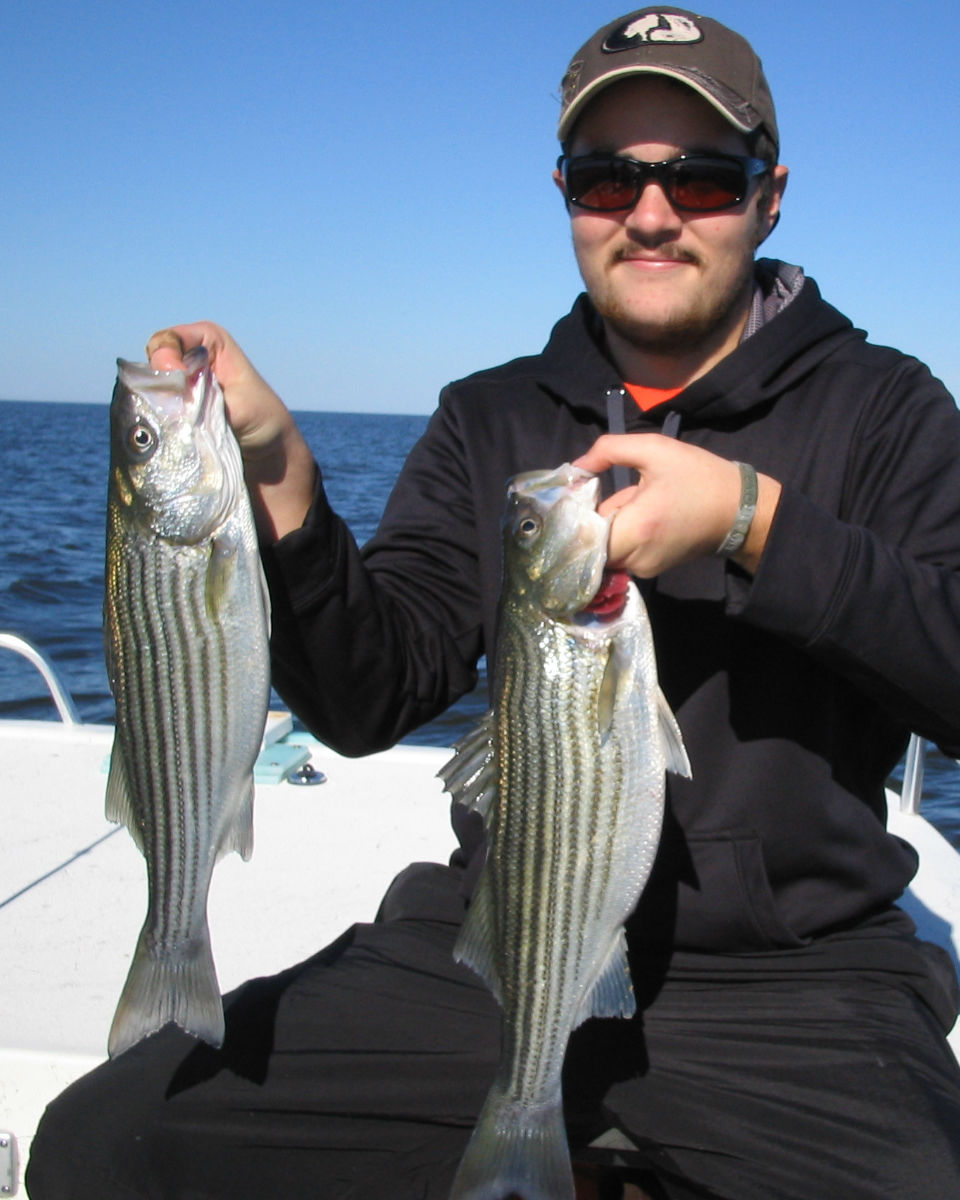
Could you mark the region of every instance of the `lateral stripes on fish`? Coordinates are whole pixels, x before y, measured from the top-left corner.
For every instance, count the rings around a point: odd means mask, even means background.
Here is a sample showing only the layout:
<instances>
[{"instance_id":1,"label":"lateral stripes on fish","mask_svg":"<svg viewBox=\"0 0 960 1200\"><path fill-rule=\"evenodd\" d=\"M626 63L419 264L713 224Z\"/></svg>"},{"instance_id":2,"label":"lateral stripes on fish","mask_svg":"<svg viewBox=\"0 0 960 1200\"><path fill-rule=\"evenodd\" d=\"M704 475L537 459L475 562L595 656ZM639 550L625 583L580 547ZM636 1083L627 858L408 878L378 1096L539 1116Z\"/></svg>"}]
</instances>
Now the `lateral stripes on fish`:
<instances>
[{"instance_id":1,"label":"lateral stripes on fish","mask_svg":"<svg viewBox=\"0 0 960 1200\"><path fill-rule=\"evenodd\" d=\"M118 1054L170 1021L216 1046L224 1039L223 1010L206 920L207 896L215 860L234 849L247 859L252 851L253 764L259 749L269 694L269 606L239 451L225 418L222 395L202 351L188 354L185 372L161 372L121 361L111 412L111 473L108 493L107 582L104 613L108 672L117 707L117 724L106 795L106 817L125 824L147 861L148 911L109 1036L109 1053Z\"/></svg>"},{"instance_id":2,"label":"lateral stripes on fish","mask_svg":"<svg viewBox=\"0 0 960 1200\"><path fill-rule=\"evenodd\" d=\"M488 856L454 952L484 979L504 1010L500 1065L455 1180L450 1200L500 1200L514 1192L527 1200L574 1200L574 1185L562 1115L561 1071L569 1034L589 1016L629 1017L636 1011L624 929L652 867L659 841L667 770L691 774L679 729L657 683L652 637L643 601L633 583L606 591L623 594L623 611L605 602L602 615L588 611L602 587L608 523L596 513L597 479L566 464L554 471L532 472L511 481L504 521L504 575L492 711L473 734L462 741L440 775L455 801L482 814L488 833Z\"/></svg>"}]
</instances>

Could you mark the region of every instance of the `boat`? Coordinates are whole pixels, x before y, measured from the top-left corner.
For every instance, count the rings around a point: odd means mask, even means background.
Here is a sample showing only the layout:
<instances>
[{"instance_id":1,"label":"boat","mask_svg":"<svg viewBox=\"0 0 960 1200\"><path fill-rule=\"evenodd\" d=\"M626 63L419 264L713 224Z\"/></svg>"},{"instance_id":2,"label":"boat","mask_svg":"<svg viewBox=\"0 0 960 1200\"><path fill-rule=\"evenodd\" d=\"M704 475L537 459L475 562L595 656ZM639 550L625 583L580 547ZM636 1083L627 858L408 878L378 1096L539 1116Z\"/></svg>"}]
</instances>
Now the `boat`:
<instances>
[{"instance_id":1,"label":"boat","mask_svg":"<svg viewBox=\"0 0 960 1200\"><path fill-rule=\"evenodd\" d=\"M4 985L0 991L0 1197L17 1195L33 1134L47 1101L106 1058L107 1036L146 908L146 864L126 830L105 820L104 792L114 727L80 721L72 700L43 653L16 635L0 633L0 648L24 655L44 677L59 720L0 719L0 946L4 946ZM342 757L296 727L288 713L271 713L256 768L254 853L249 863L229 854L215 868L209 903L209 924L221 988L226 991L255 976L275 973L315 953L356 921L372 920L391 879L412 861L446 861L453 847L448 798L436 773L451 754L448 749L404 745L357 760ZM921 814L922 746L915 738L908 754L902 790L888 793L890 828L918 849L920 871L901 902L925 938L946 948L960 973L960 855ZM956 1026L949 1041L960 1059L960 1026ZM356 867L358 831L362 834L362 871Z\"/></svg>"}]
</instances>

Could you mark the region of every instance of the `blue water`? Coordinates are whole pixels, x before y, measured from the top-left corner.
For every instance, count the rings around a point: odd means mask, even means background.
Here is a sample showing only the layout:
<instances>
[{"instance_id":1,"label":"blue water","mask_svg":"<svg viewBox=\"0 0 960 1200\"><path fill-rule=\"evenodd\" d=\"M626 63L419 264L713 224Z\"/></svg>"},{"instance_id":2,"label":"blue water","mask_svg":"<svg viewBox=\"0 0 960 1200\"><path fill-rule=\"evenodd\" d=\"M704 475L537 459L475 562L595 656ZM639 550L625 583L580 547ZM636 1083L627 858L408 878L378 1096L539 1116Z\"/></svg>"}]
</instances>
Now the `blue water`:
<instances>
[{"instance_id":1,"label":"blue water","mask_svg":"<svg viewBox=\"0 0 960 1200\"><path fill-rule=\"evenodd\" d=\"M102 631L104 529L109 447L108 405L0 401L0 527L3 531L3 551L0 557L0 629L20 634L43 650L72 694L83 721L112 722L114 709L104 666ZM374 532L388 494L409 450L425 428L428 417L310 412L296 417L324 468L325 489L361 543ZM57 718L44 683L33 667L9 651L0 651L0 717ZM409 741L431 745L449 745L486 709L484 683L482 678L478 690L462 700L444 716L411 734Z\"/></svg>"},{"instance_id":2,"label":"blue water","mask_svg":"<svg viewBox=\"0 0 960 1200\"><path fill-rule=\"evenodd\" d=\"M0 400L0 528L3 532L3 552L0 558L0 630L16 632L46 651L74 698L83 721L112 722L113 706L103 662L102 627L104 520L109 450L107 405L39 403ZM331 501L361 542L372 534L388 494L409 450L426 426L427 417L372 414L298 413L298 422L324 468L325 485ZM0 650L0 717L57 718L38 673L16 655ZM924 814L960 848L960 769L934 749L927 752ZM407 739L421 744L450 745L486 708L483 679L478 689L443 716Z\"/></svg>"}]
</instances>

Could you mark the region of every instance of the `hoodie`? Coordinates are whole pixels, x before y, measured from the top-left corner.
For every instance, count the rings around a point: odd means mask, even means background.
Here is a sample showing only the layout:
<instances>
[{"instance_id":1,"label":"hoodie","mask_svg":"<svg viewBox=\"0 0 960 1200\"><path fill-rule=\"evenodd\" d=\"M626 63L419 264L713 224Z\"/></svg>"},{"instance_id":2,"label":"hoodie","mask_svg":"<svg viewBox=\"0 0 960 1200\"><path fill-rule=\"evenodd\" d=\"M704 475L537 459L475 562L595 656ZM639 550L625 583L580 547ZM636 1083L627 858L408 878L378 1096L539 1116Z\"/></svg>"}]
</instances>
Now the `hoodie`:
<instances>
[{"instance_id":1,"label":"hoodie","mask_svg":"<svg viewBox=\"0 0 960 1200\"><path fill-rule=\"evenodd\" d=\"M871 345L807 278L785 304L704 377L647 414L625 401L626 431L659 431L667 417L678 436L724 457L744 461L782 482L782 496L760 567L752 578L726 559L703 559L664 572L647 593L662 688L679 721L694 777L668 780L668 813L657 866L630 932L636 945L725 953L789 950L855 930L910 931L910 922L893 905L917 869L914 850L885 831L884 783L914 730L955 754L960 742L960 411L923 364L892 349ZM555 466L582 454L608 426L608 402L623 386L604 348L601 322L588 298L581 295L542 351L448 385L423 437L409 455L375 536L361 551L325 500L321 480L305 526L264 552L274 605L274 677L277 690L317 736L344 754L363 754L388 746L473 687L479 655L495 656L500 570L500 521L507 479L518 472ZM482 829L455 809L456 864L475 868L482 853ZM797 270L761 260L757 279L764 290Z\"/></svg>"}]
</instances>

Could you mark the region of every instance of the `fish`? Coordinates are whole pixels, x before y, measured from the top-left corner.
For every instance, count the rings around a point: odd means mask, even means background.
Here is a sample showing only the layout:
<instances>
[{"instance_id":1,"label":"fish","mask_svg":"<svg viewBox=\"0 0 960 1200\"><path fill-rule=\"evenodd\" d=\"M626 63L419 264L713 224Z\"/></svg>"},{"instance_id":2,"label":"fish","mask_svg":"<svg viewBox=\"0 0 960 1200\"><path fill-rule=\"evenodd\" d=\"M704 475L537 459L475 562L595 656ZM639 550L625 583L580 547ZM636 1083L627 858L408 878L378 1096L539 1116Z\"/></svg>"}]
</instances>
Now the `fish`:
<instances>
[{"instance_id":1,"label":"fish","mask_svg":"<svg viewBox=\"0 0 960 1200\"><path fill-rule=\"evenodd\" d=\"M637 1010L624 930L653 866L662 827L666 771L692 775L679 726L659 687L649 618L640 593L627 573L606 569L609 521L596 512L599 478L567 463L555 469L524 473L509 481L503 521L503 573L491 710L439 773L454 803L481 814L487 831L487 855L453 953L484 980L503 1010L499 1065L455 1177L450 1200L574 1200L575 1190L562 1110L561 1072L569 1036L588 1017L629 1017Z\"/></svg>"},{"instance_id":2,"label":"fish","mask_svg":"<svg viewBox=\"0 0 960 1200\"><path fill-rule=\"evenodd\" d=\"M107 509L104 633L107 674L116 705L116 724L105 798L106 818L126 826L147 862L148 908L108 1037L108 1054L117 1056L171 1021L214 1047L223 1044L224 1016L207 920L207 897L216 860L232 850L249 859L253 843L254 763L260 748L269 701L270 606L239 448L226 417L223 394L203 347L186 352L183 370L160 371L120 359L110 409L110 457Z\"/></svg>"}]
</instances>

